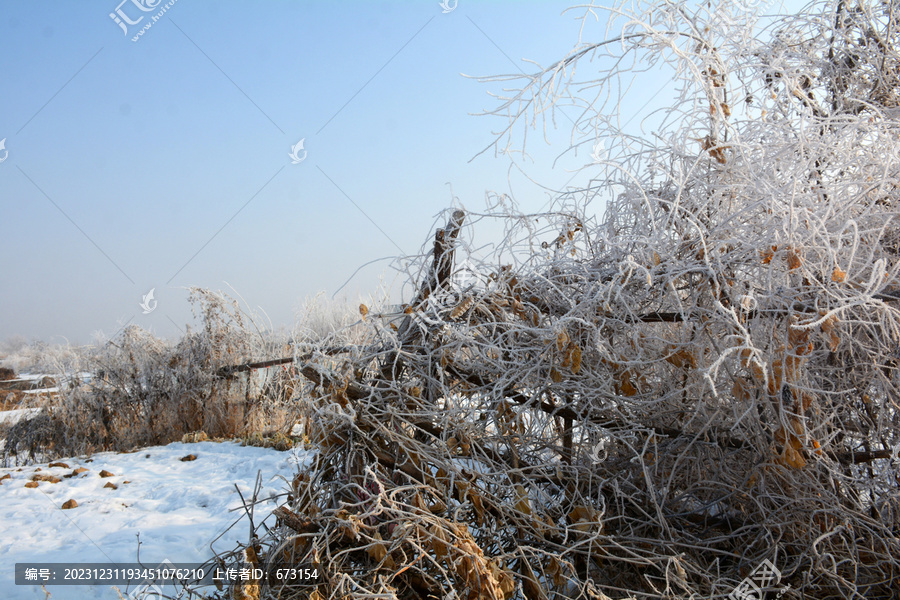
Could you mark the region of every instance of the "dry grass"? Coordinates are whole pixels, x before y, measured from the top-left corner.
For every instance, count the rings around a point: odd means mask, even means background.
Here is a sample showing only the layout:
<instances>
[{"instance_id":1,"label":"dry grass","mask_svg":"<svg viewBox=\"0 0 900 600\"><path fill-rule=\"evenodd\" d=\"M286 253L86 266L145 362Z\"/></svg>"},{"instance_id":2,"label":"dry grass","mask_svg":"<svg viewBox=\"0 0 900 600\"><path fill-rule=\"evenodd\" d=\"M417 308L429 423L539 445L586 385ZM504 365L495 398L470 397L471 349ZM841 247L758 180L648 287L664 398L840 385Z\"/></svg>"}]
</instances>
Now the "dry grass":
<instances>
[{"instance_id":1,"label":"dry grass","mask_svg":"<svg viewBox=\"0 0 900 600\"><path fill-rule=\"evenodd\" d=\"M189 331L177 344L170 344L137 327L128 327L119 338L83 355L77 369L99 374L88 383L62 387L58 396L46 399L44 412L36 418L16 424L7 431L5 454L30 459L89 453L102 450L127 450L179 440L186 434L201 430L216 438L236 438L289 432L297 417L297 409L292 403L293 385L289 372L282 373L261 384L247 373L227 378L219 377L219 369L256 358L268 358L261 352L272 351L272 341L263 338L242 313L236 303L221 295L194 289L191 300L199 307L201 328L197 331Z\"/></svg>"}]
</instances>

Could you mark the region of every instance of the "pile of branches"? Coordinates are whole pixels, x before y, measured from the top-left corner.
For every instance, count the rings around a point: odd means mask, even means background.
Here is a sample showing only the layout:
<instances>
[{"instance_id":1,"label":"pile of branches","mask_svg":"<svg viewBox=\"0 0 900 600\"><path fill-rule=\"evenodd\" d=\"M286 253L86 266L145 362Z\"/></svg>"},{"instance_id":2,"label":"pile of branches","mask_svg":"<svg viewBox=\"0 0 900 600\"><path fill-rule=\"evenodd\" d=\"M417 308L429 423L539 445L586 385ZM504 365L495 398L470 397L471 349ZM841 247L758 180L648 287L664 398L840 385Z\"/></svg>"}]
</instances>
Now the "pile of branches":
<instances>
[{"instance_id":1,"label":"pile of branches","mask_svg":"<svg viewBox=\"0 0 900 600\"><path fill-rule=\"evenodd\" d=\"M369 335L351 347L313 349L295 359L311 391L304 403L306 436L317 452L315 461L294 479L288 501L234 558L263 562L269 567L316 566L318 585L243 587L237 597L322 598L468 598L472 600L696 597L719 598L760 588L791 598L894 598L900 576L900 378L898 141L900 125L891 82L900 71L895 14L887 3L855 9L829 3L823 18L796 19L763 49L748 45L733 22L723 34L714 11L690 13L678 3L631 21L618 42L634 51L673 52L687 103L696 93L702 104L652 155L646 177L618 165L606 183L622 189L598 224L583 203L561 201L558 210L538 215L452 212L423 265L416 295L394 320L360 306ZM507 226L504 242L488 259L477 257L469 235L476 219L500 216ZM752 93L758 101L741 116L727 104ZM587 49L553 67L554 85ZM539 97L545 81L539 73L525 87ZM688 43L671 31L684 26Z\"/></svg>"},{"instance_id":2,"label":"pile of branches","mask_svg":"<svg viewBox=\"0 0 900 600\"><path fill-rule=\"evenodd\" d=\"M492 599L703 595L725 597L765 559L779 565L782 586L818 597L838 596L848 588L867 597L889 597L897 576L900 527L896 463L890 460L898 441L894 365L877 365L859 355L878 339L896 348L896 339L872 335L875 324L898 318L891 291L870 295L867 304L834 301L835 319L820 302L851 284L829 280L803 298L766 299L748 308L733 284L692 278L649 254L646 265L616 257L569 263L574 269L525 272L502 268L486 276L487 285L460 289L451 275L452 241L463 222L462 211L436 236L433 268L396 330L370 313L372 344L313 353L299 369L314 386L306 408L307 439L319 451L316 461L294 479L289 501L275 512L279 524L253 543L269 570L314 564L322 574L320 587L295 587L296 597L445 597L452 589L461 597ZM755 254L745 267L792 278L807 265L798 250L774 251L772 256ZM568 253L584 236L576 220L557 239ZM698 255L697 249L682 246L679 259Z\"/></svg>"}]
</instances>

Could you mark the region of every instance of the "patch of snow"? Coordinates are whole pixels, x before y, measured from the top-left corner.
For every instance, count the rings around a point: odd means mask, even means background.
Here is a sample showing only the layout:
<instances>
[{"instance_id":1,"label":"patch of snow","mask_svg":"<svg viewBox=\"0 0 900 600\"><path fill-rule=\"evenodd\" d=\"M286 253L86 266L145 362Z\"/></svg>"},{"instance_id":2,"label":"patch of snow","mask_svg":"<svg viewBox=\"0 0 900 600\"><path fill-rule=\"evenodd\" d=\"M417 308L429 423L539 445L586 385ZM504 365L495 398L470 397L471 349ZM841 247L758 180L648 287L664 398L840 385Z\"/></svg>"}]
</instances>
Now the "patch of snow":
<instances>
[{"instance_id":1,"label":"patch of snow","mask_svg":"<svg viewBox=\"0 0 900 600\"><path fill-rule=\"evenodd\" d=\"M45 377L50 377L51 375L45 373L41 374L36 374L20 373L16 379L6 381L14 381L18 382L23 381L30 381L43 379Z\"/></svg>"},{"instance_id":2,"label":"patch of snow","mask_svg":"<svg viewBox=\"0 0 900 600\"><path fill-rule=\"evenodd\" d=\"M92 456L58 460L68 467L50 467L47 463L18 467L0 468L0 478L9 473L11 477L0 482L0 589L5 589L4 597L11 600L43 600L46 596L39 585L14 585L15 562L59 562L136 563L140 539L140 562L152 567L166 560L177 563L202 563L215 556L209 545L223 532L227 532L212 545L219 552L232 550L248 541L249 526L236 485L247 500L252 494L258 471L263 481L259 499L269 499L255 506L255 523L262 521L282 502L290 480L300 465L312 459L312 452L297 449L286 452L241 445L235 442L176 443L142 449L132 453L100 453ZM98 599L116 600L120 598L112 586L47 586L54 600ZM37 488L24 488L39 467L40 474L61 477L60 483L40 482ZM79 504L75 509L62 510L60 506L71 498ZM62 478L82 466L90 470L72 478ZM136 590L118 586L126 599ZM197 456L192 462L179 460L191 453ZM101 469L113 473L112 477L99 477ZM118 489L104 488L111 481Z\"/></svg>"},{"instance_id":3,"label":"patch of snow","mask_svg":"<svg viewBox=\"0 0 900 600\"><path fill-rule=\"evenodd\" d=\"M59 393L59 387L51 387L49 388L44 388L28 390L23 390L23 395L35 395L51 393Z\"/></svg>"},{"instance_id":4,"label":"patch of snow","mask_svg":"<svg viewBox=\"0 0 900 600\"><path fill-rule=\"evenodd\" d=\"M40 412L41 408L26 408L24 409L17 409L0 412L0 424L12 425L23 419L33 416ZM3 472L0 472L0 476L2 476Z\"/></svg>"}]
</instances>

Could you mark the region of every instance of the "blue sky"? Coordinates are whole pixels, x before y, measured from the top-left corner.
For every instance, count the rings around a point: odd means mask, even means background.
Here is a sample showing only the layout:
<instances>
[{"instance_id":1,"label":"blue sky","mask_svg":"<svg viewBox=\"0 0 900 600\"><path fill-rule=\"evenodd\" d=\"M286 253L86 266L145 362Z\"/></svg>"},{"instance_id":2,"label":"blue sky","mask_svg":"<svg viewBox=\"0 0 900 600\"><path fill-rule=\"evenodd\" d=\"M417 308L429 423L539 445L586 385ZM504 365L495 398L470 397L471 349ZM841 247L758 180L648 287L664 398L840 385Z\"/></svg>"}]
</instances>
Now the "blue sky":
<instances>
[{"instance_id":1,"label":"blue sky","mask_svg":"<svg viewBox=\"0 0 900 600\"><path fill-rule=\"evenodd\" d=\"M474 159L506 122L499 118L471 115L498 106L488 94L503 87L463 77L535 71L523 58L546 65L563 56L578 40L579 12L562 15L571 2L460 2L446 14L436 0L409 2L214 2L210 0L178 0L134 42L131 38L168 3L157 0L38 2L1 0L0 5L0 136L9 154L0 165L0 209L3 213L0 340L16 334L55 342L88 343L95 331L111 336L129 322L173 338L191 319L186 288L193 285L239 293L252 309L266 311L274 326L292 327L304 300L322 291L330 298L360 266L374 259L418 252L431 234L438 213L451 205L451 190L464 206L483 210L486 191L511 192L524 210L540 210L550 196L489 151ZM337 295L353 304L385 283L399 300L399 281L384 261L362 268ZM585 157L550 167L550 162L566 145L547 147L535 137L533 175L549 188L562 188ZM153 287L157 309L144 315L139 302ZM293 165L288 152L303 138L305 159ZM134 22L125 33L109 15L117 11ZM658 93L660 81L651 77L641 84L645 95ZM566 141L569 122L562 121L557 139ZM603 27L595 25L590 39L601 39ZM139 11L141 1L155 10ZM589 179L582 173L570 185Z\"/></svg>"}]
</instances>

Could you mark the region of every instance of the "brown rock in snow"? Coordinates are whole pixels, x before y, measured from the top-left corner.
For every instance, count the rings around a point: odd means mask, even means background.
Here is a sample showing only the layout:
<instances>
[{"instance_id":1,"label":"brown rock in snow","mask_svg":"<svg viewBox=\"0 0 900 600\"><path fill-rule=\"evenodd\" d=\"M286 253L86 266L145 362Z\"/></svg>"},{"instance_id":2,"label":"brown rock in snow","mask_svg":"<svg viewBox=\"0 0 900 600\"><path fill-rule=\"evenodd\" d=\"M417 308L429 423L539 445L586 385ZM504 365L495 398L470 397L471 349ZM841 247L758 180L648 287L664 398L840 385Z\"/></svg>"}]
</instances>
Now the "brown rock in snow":
<instances>
[{"instance_id":1,"label":"brown rock in snow","mask_svg":"<svg viewBox=\"0 0 900 600\"><path fill-rule=\"evenodd\" d=\"M83 467L79 467L70 473L63 476L65 478L70 478L75 477L83 473L88 471L88 469Z\"/></svg>"},{"instance_id":2,"label":"brown rock in snow","mask_svg":"<svg viewBox=\"0 0 900 600\"><path fill-rule=\"evenodd\" d=\"M52 483L57 483L62 482L60 478L55 476L42 474L36 474L32 476L32 481L36 482L41 481L46 481Z\"/></svg>"},{"instance_id":3,"label":"brown rock in snow","mask_svg":"<svg viewBox=\"0 0 900 600\"><path fill-rule=\"evenodd\" d=\"M53 462L49 464L49 467L53 468L54 467L69 468L69 465L66 464L62 462Z\"/></svg>"},{"instance_id":4,"label":"brown rock in snow","mask_svg":"<svg viewBox=\"0 0 900 600\"><path fill-rule=\"evenodd\" d=\"M114 474L106 470L101 470L99 474L100 478L105 478L114 476Z\"/></svg>"},{"instance_id":5,"label":"brown rock in snow","mask_svg":"<svg viewBox=\"0 0 900 600\"><path fill-rule=\"evenodd\" d=\"M109 488L115 490L117 489L117 485L111 482L107 482L103 487L105 488Z\"/></svg>"},{"instance_id":6,"label":"brown rock in snow","mask_svg":"<svg viewBox=\"0 0 900 600\"><path fill-rule=\"evenodd\" d=\"M37 488L39 484L38 483L37 481L29 481L24 484L24 487L29 488Z\"/></svg>"},{"instance_id":7,"label":"brown rock in snow","mask_svg":"<svg viewBox=\"0 0 900 600\"><path fill-rule=\"evenodd\" d=\"M70 499L68 500L62 504L61 508L64 509L70 509L75 508L79 505L77 503L74 499Z\"/></svg>"},{"instance_id":8,"label":"brown rock in snow","mask_svg":"<svg viewBox=\"0 0 900 600\"><path fill-rule=\"evenodd\" d=\"M188 454L190 455L185 456L180 459L182 462L186 462L196 460L197 456L193 454Z\"/></svg>"}]
</instances>

